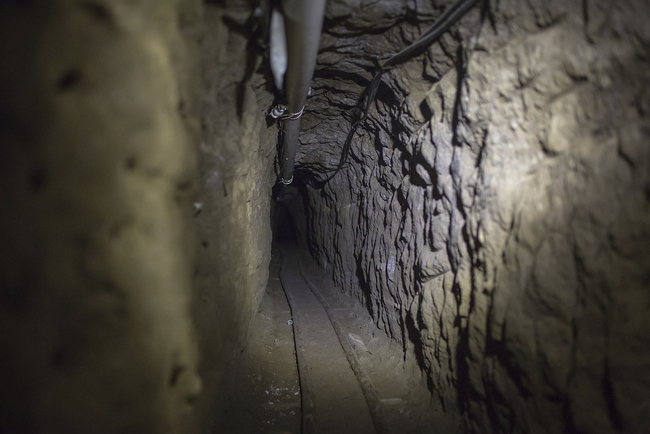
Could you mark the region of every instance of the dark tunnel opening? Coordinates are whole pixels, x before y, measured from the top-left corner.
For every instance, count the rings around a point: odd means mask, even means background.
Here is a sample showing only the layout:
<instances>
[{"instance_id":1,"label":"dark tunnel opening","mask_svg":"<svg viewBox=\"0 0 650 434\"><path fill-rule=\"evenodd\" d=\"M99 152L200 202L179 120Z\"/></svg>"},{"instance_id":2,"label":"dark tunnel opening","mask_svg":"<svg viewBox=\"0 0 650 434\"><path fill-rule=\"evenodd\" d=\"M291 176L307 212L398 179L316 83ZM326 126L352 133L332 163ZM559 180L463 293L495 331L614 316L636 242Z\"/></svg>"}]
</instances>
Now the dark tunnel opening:
<instances>
[{"instance_id":1,"label":"dark tunnel opening","mask_svg":"<svg viewBox=\"0 0 650 434\"><path fill-rule=\"evenodd\" d=\"M292 390L293 384L287 377L296 378L301 398L301 432L318 429L324 432L351 433L381 433L405 430L409 432L427 432L429 426L444 426L446 422L433 420L429 411L431 388L426 379L413 374L423 368L418 357L404 357L404 349L414 343L409 341L394 346L383 331L373 324L370 289L359 299L348 286L335 283L325 265L316 263L308 248L307 233L308 210L305 206L307 188L299 177L289 186L277 184L273 190L271 209L271 224L273 232L273 254L270 267L269 284L261 304L260 316L253 320L249 341L258 343L262 331L276 327L267 320L275 315L268 313L269 306L288 305L292 330L293 360L284 355L283 368L276 370L283 382L270 380L263 386L270 390ZM260 414L261 419L272 418L278 428L296 424L294 416L281 412ZM283 357L276 349L277 356L261 356L246 352L247 363L251 365L269 363L268 358ZM242 410L232 409L230 417L221 422L220 428L240 424L233 420ZM259 415L260 410L247 398L242 398L238 405L248 405L248 411ZM286 406L291 397L279 392L277 399ZM252 396L258 386L248 385ZM409 421L403 418L404 411L409 413ZM276 338L274 348L281 347ZM314 408L308 402L319 402Z\"/></svg>"},{"instance_id":2,"label":"dark tunnel opening","mask_svg":"<svg viewBox=\"0 0 650 434\"><path fill-rule=\"evenodd\" d=\"M293 243L297 243L299 238L299 234L295 216L297 212L303 212L297 206L299 191L295 186L283 186L279 189L274 189L271 207L271 220L272 240L273 244ZM298 221L306 220L303 218Z\"/></svg>"}]
</instances>

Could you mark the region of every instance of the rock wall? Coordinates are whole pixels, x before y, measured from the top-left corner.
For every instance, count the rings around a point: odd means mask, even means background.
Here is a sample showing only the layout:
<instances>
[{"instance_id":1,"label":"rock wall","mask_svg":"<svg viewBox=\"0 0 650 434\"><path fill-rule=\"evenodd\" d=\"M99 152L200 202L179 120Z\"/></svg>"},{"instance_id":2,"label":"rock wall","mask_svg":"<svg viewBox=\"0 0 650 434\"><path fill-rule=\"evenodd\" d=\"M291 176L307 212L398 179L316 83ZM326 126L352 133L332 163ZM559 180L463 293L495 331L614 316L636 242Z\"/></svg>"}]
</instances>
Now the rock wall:
<instances>
[{"instance_id":1,"label":"rock wall","mask_svg":"<svg viewBox=\"0 0 650 434\"><path fill-rule=\"evenodd\" d=\"M466 432L645 432L650 424L650 280L650 177L650 64L649 4L645 1L483 1L427 52L386 74L367 122L353 140L348 166L322 189L314 182L334 170L361 91L369 84L375 61L385 59L415 39L451 2L331 1L328 9L312 97L307 104L298 162L304 182L311 251L341 287L365 303L379 327L417 353L435 391L450 415L459 408Z\"/></svg>"},{"instance_id":2,"label":"rock wall","mask_svg":"<svg viewBox=\"0 0 650 434\"><path fill-rule=\"evenodd\" d=\"M0 223L0 432L104 433L182 433L194 431L193 404L202 387L196 371L197 350L190 310L194 240L191 222L191 203L195 174L195 138L198 132L187 102L199 77L193 78L190 41L180 32L192 3L167 0L110 1L2 1L0 7Z\"/></svg>"},{"instance_id":3,"label":"rock wall","mask_svg":"<svg viewBox=\"0 0 650 434\"><path fill-rule=\"evenodd\" d=\"M199 333L201 351L200 368L205 390L198 403L204 430L220 420L225 409L224 400L231 399L231 392L222 381L233 364L238 364L252 315L256 312L267 282L271 248L271 227L270 216L271 188L275 181L274 165L277 140L277 127L267 128L264 112L271 104L273 96L266 90L267 82L257 71L262 70L262 51L253 35L252 11L247 3L235 1L221 4L205 4L200 40L202 75L201 112L201 140L199 148L199 189L196 201L202 208L194 216L197 227L197 261L194 278L196 297L193 310Z\"/></svg>"},{"instance_id":4,"label":"rock wall","mask_svg":"<svg viewBox=\"0 0 650 434\"><path fill-rule=\"evenodd\" d=\"M256 72L262 57L247 21L251 13L249 5L235 2L204 5L201 0L141 0L133 1L10 1L0 3L0 199L0 343L5 355L0 362L0 432L113 433L120 432L183 433L209 430L229 392L220 386L225 371L236 360L267 281L271 234L269 210L277 129L266 128L262 108L272 103L264 78Z\"/></svg>"}]
</instances>

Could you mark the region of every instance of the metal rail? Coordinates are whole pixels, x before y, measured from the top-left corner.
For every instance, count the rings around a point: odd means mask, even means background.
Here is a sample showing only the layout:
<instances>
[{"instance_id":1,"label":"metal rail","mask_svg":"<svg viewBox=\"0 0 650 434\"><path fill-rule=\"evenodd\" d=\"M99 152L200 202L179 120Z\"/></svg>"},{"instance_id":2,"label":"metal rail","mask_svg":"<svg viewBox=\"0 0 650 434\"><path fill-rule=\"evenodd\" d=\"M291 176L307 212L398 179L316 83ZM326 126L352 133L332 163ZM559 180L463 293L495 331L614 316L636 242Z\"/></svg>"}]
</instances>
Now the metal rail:
<instances>
[{"instance_id":1,"label":"metal rail","mask_svg":"<svg viewBox=\"0 0 650 434\"><path fill-rule=\"evenodd\" d=\"M336 319L334 313L329 305L316 286L312 284L307 276L303 273L302 261L298 258L300 273L302 277L311 291L324 308L331 323L352 370L362 390L372 418L375 429L378 434L388 434L390 431L385 413L377 392L348 339L347 335L340 324Z\"/></svg>"},{"instance_id":2,"label":"metal rail","mask_svg":"<svg viewBox=\"0 0 650 434\"><path fill-rule=\"evenodd\" d=\"M302 434L316 434L316 429L314 415L314 402L311 383L308 366L305 356L306 348L304 336L301 332L300 327L300 322L293 320L292 326L298 371L301 400L301 430ZM291 292L286 290L283 283L283 290L287 299L290 309L292 319L298 317L296 310L298 304L294 298ZM282 276L284 266L284 252L280 249L281 261L281 267L280 276Z\"/></svg>"},{"instance_id":3,"label":"metal rail","mask_svg":"<svg viewBox=\"0 0 650 434\"><path fill-rule=\"evenodd\" d=\"M313 311L302 311L306 307L305 298L293 289L289 290L285 285L292 287L299 281L301 286L313 295L309 297L324 310L323 318L330 323L336 336L332 336L333 342L337 342L340 346L347 362L354 376L350 376L350 381L356 381L360 389L359 403L364 402L368 410L368 427L373 429L378 434L387 434L391 431L380 399L377 392L349 340L347 334L336 318L332 309L317 287L313 285L303 271L302 262L295 252L282 249L281 281L291 310L301 395L302 423L302 432L312 434L318 430L317 421L314 415L319 413L315 405L319 399L317 394L313 387L310 370L319 368L311 365L308 359L313 359L313 355L308 353L309 347L313 342L308 339L310 333L305 331L309 329L306 322L312 320Z\"/></svg>"}]
</instances>

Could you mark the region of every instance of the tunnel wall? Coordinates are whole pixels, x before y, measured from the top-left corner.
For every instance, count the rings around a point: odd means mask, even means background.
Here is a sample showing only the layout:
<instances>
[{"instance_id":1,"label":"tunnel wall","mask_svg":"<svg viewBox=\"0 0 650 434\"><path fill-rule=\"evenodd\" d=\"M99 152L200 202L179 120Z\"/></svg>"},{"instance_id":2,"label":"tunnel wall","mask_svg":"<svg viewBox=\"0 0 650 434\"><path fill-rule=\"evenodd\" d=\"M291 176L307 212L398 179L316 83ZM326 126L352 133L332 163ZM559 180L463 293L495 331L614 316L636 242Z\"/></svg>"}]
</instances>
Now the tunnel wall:
<instances>
[{"instance_id":1,"label":"tunnel wall","mask_svg":"<svg viewBox=\"0 0 650 434\"><path fill-rule=\"evenodd\" d=\"M650 424L650 319L649 315L650 229L650 97L648 3L641 1L483 1L426 53L386 74L369 118L353 140L347 166L323 188L314 182L334 170L360 93L369 83L376 62L412 42L451 2L373 2L372 8L363 1L329 1L313 95L306 105L298 163L305 180L310 250L341 288L366 304L379 328L417 353L435 392L452 418L457 407L467 432L644 432Z\"/></svg>"},{"instance_id":2,"label":"tunnel wall","mask_svg":"<svg viewBox=\"0 0 650 434\"><path fill-rule=\"evenodd\" d=\"M255 37L250 5L241 1L205 3L199 32L201 68L200 121L201 134L198 150L198 200L202 209L194 215L197 231L197 260L194 277L195 290L194 315L198 329L201 352L200 370L204 383L204 391L197 404L203 429L208 430L222 418L226 400L233 396L230 388L241 386L232 382L229 373L237 368L252 316L257 310L267 282L271 248L271 218L270 214L271 188L275 181L274 165L278 131L275 127L267 128L264 112L271 104L273 96L267 89L268 83L261 74L262 52Z\"/></svg>"},{"instance_id":3,"label":"tunnel wall","mask_svg":"<svg viewBox=\"0 0 650 434\"><path fill-rule=\"evenodd\" d=\"M192 0L136 1L9 1L0 3L0 206L0 340L4 355L0 360L0 432L119 432L184 433L209 431L230 393L224 381L243 347L250 320L258 305L267 280L271 238L269 206L277 129L266 127L262 108L271 104L263 77L256 73L261 57L247 22L251 12L248 3Z\"/></svg>"},{"instance_id":4,"label":"tunnel wall","mask_svg":"<svg viewBox=\"0 0 650 434\"><path fill-rule=\"evenodd\" d=\"M208 433L230 393L224 381L242 349L251 317L258 305L267 280L271 240L269 206L277 129L265 127L262 106L271 105L263 78L255 73L261 58L246 22L251 12L246 3L203 4L202 0L142 1L13 1L0 3L0 214L0 413L0 432L107 433Z\"/></svg>"},{"instance_id":5,"label":"tunnel wall","mask_svg":"<svg viewBox=\"0 0 650 434\"><path fill-rule=\"evenodd\" d=\"M197 344L190 312L194 242L190 200L195 190L195 142L199 132L190 103L200 77L194 75L190 44L184 29L190 22L191 3L162 0L114 1L51 1L4 1L0 3L0 311L0 431L14 433L40 432L57 433L186 433L196 429L192 406L202 387L197 372Z\"/></svg>"}]
</instances>

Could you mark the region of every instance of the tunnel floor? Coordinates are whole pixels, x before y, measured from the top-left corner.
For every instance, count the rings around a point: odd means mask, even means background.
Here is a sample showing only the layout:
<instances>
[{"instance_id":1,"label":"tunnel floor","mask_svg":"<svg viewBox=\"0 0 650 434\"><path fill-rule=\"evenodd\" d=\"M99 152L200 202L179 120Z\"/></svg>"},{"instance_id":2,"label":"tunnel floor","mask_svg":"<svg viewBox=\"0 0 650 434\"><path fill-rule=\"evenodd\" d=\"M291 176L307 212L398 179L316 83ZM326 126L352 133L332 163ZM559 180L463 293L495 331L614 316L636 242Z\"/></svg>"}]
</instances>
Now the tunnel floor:
<instances>
[{"instance_id":1,"label":"tunnel floor","mask_svg":"<svg viewBox=\"0 0 650 434\"><path fill-rule=\"evenodd\" d=\"M432 396L415 361L404 357L402 344L388 338L374 323L361 303L348 295L341 293L307 253L295 245L286 243L274 245L267 288L249 332L248 342L228 380L235 394L229 402L224 418L213 432L218 433L401 433L443 432L435 422L442 410Z\"/></svg>"}]
</instances>

